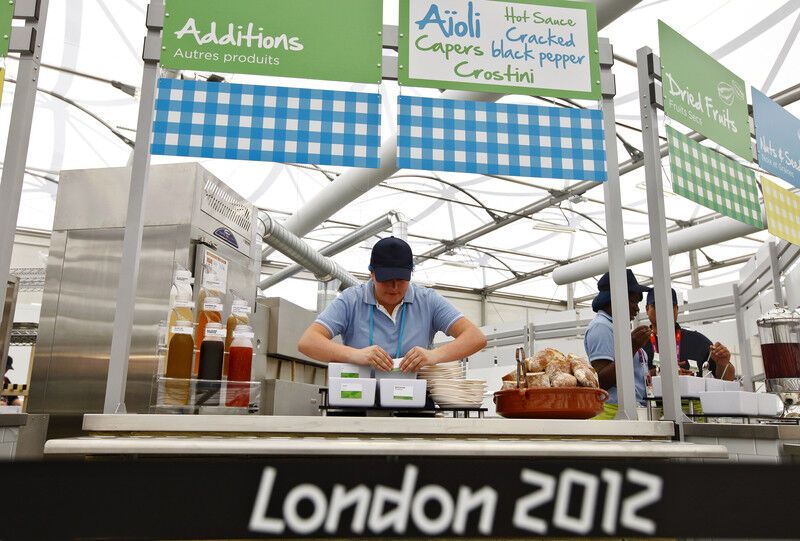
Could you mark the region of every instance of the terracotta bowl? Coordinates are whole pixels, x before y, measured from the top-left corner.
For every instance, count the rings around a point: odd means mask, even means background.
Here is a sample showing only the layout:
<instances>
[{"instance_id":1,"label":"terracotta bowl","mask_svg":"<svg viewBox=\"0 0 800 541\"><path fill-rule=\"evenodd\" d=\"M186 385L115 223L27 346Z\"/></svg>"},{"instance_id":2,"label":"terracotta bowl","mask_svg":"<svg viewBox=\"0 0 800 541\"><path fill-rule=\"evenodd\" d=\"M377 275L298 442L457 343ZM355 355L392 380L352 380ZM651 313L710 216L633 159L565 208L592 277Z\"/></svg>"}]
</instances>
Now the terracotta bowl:
<instances>
[{"instance_id":1,"label":"terracotta bowl","mask_svg":"<svg viewBox=\"0 0 800 541\"><path fill-rule=\"evenodd\" d=\"M603 404L608 398L608 394L605 390L581 387L561 387L553 388L511 389L494 392L494 401L498 415L507 418L542 418L565 419L587 419L595 416L603 411Z\"/></svg>"}]
</instances>

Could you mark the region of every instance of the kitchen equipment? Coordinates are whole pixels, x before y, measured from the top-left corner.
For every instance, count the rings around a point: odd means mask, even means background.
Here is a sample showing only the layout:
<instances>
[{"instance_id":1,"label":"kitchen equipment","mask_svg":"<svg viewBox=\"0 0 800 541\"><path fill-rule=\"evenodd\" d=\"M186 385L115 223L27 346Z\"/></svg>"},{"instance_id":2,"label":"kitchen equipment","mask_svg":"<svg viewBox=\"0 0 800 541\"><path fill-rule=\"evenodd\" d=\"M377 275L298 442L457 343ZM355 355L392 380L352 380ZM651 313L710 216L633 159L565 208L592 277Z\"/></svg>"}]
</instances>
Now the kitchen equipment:
<instances>
[{"instance_id":1,"label":"kitchen equipment","mask_svg":"<svg viewBox=\"0 0 800 541\"><path fill-rule=\"evenodd\" d=\"M786 405L786 416L800 416L800 357L800 314L795 310L789 310L777 306L757 320L758 330L765 373L767 391L777 394Z\"/></svg>"},{"instance_id":2,"label":"kitchen equipment","mask_svg":"<svg viewBox=\"0 0 800 541\"><path fill-rule=\"evenodd\" d=\"M608 398L608 393L602 389L578 387L551 387L549 388L514 389L501 390L494 393L494 401L498 415L508 418L544 418L567 419L587 419L595 416L603 411L603 404Z\"/></svg>"},{"instance_id":3,"label":"kitchen equipment","mask_svg":"<svg viewBox=\"0 0 800 541\"><path fill-rule=\"evenodd\" d=\"M29 412L50 414L50 437L81 434L82 414L102 412L104 401L130 181L130 168L61 171L43 296L37 348L33 364ZM194 296L202 286L207 268L225 277L226 312L233 300L228 292L233 288L253 307L261 260L261 245L257 228L258 221L255 207L197 163L151 165L146 197L138 283L136 292L125 405L129 413L145 413L149 409L158 360L156 348L159 324L168 312L170 294L176 270L180 267L191 272L195 280Z\"/></svg>"}]
</instances>

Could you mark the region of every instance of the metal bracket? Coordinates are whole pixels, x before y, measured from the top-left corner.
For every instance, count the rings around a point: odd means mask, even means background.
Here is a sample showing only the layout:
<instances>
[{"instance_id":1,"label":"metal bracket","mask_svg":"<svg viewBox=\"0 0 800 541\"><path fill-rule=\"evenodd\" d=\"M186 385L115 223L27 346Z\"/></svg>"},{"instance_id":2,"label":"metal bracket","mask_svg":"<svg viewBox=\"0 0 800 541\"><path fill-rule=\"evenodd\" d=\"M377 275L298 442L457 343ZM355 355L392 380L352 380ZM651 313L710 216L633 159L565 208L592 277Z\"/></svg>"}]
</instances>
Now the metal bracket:
<instances>
[{"instance_id":1,"label":"metal bracket","mask_svg":"<svg viewBox=\"0 0 800 541\"><path fill-rule=\"evenodd\" d=\"M615 75L606 69L601 72L601 93L604 98L613 98L616 94Z\"/></svg>"},{"instance_id":2,"label":"metal bracket","mask_svg":"<svg viewBox=\"0 0 800 541\"><path fill-rule=\"evenodd\" d=\"M649 86L648 91L649 99L649 103L663 110L664 104L663 94L663 90L661 84L656 81L652 81Z\"/></svg>"},{"instance_id":3,"label":"metal bracket","mask_svg":"<svg viewBox=\"0 0 800 541\"><path fill-rule=\"evenodd\" d=\"M161 55L162 40L160 36L156 37L152 36L146 36L144 40L142 59L146 62L159 62Z\"/></svg>"},{"instance_id":4,"label":"metal bracket","mask_svg":"<svg viewBox=\"0 0 800 541\"><path fill-rule=\"evenodd\" d=\"M12 27L8 47L9 52L24 53L33 54L35 49L36 37L36 29L31 26L24 26L20 27Z\"/></svg>"},{"instance_id":5,"label":"metal bracket","mask_svg":"<svg viewBox=\"0 0 800 541\"><path fill-rule=\"evenodd\" d=\"M146 20L145 24L148 29L153 30L162 30L165 16L166 15L163 3L155 4L150 3L147 8Z\"/></svg>"},{"instance_id":6,"label":"metal bracket","mask_svg":"<svg viewBox=\"0 0 800 541\"><path fill-rule=\"evenodd\" d=\"M399 34L398 26L394 25L383 25L382 36L383 40L382 41L383 47L396 50L398 49L398 32Z\"/></svg>"},{"instance_id":7,"label":"metal bracket","mask_svg":"<svg viewBox=\"0 0 800 541\"><path fill-rule=\"evenodd\" d=\"M395 56L383 56L382 59L381 69L382 73L382 79L387 80L398 80L398 65L399 59Z\"/></svg>"},{"instance_id":8,"label":"metal bracket","mask_svg":"<svg viewBox=\"0 0 800 541\"><path fill-rule=\"evenodd\" d=\"M37 21L39 18L41 0L15 0L14 11L13 17L30 21Z\"/></svg>"},{"instance_id":9,"label":"metal bracket","mask_svg":"<svg viewBox=\"0 0 800 541\"><path fill-rule=\"evenodd\" d=\"M660 57L654 53L650 53L647 57L647 71L650 76L656 79L661 80L662 72L662 68L661 64Z\"/></svg>"},{"instance_id":10,"label":"metal bracket","mask_svg":"<svg viewBox=\"0 0 800 541\"><path fill-rule=\"evenodd\" d=\"M599 38L599 62L601 67L610 67L614 65L615 61L613 55L613 47L610 42L607 38Z\"/></svg>"}]
</instances>

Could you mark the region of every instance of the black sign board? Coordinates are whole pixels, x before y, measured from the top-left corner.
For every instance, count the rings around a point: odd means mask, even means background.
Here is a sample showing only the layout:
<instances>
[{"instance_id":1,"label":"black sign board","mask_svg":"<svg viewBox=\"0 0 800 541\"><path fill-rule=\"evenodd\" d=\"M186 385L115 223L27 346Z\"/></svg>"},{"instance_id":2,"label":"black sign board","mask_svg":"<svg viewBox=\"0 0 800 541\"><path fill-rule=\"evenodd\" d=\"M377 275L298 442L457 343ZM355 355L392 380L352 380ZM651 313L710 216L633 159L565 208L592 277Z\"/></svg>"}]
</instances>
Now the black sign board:
<instances>
[{"instance_id":1,"label":"black sign board","mask_svg":"<svg viewBox=\"0 0 800 541\"><path fill-rule=\"evenodd\" d=\"M14 497L4 499L0 539L120 538L125 539L187 539L321 537L620 537L797 538L796 487L800 485L800 466L684 464L652 461L553 461L510 459L423 459L318 457L314 458L243 459L235 462L206 460L12 463L0 466L5 486L15 486Z\"/></svg>"}]
</instances>

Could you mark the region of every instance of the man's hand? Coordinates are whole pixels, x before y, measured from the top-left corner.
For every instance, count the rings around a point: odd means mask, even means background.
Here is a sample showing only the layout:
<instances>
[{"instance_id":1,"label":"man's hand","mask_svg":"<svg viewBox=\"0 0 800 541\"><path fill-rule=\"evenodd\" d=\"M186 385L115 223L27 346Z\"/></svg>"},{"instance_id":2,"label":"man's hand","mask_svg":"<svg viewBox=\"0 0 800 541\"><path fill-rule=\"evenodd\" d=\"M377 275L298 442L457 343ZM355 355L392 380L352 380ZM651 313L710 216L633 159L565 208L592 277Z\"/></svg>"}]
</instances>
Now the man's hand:
<instances>
[{"instance_id":1,"label":"man's hand","mask_svg":"<svg viewBox=\"0 0 800 541\"><path fill-rule=\"evenodd\" d=\"M379 346L375 345L360 349L355 349L351 362L358 365L371 366L377 369L390 372L393 368L392 358L388 354L388 353Z\"/></svg>"},{"instance_id":2,"label":"man's hand","mask_svg":"<svg viewBox=\"0 0 800 541\"><path fill-rule=\"evenodd\" d=\"M718 342L710 346L711 359L715 361L718 366L723 366L727 365L730 361L731 355L729 350L725 346Z\"/></svg>"},{"instance_id":3,"label":"man's hand","mask_svg":"<svg viewBox=\"0 0 800 541\"><path fill-rule=\"evenodd\" d=\"M631 333L631 338L632 352L634 353L645 345L649 339L651 332L650 326L641 326L634 329Z\"/></svg>"},{"instance_id":4,"label":"man's hand","mask_svg":"<svg viewBox=\"0 0 800 541\"><path fill-rule=\"evenodd\" d=\"M416 372L423 367L435 364L437 363L437 356L435 351L426 349L418 346L411 349L404 357L400 365L401 370L405 372Z\"/></svg>"}]
</instances>

